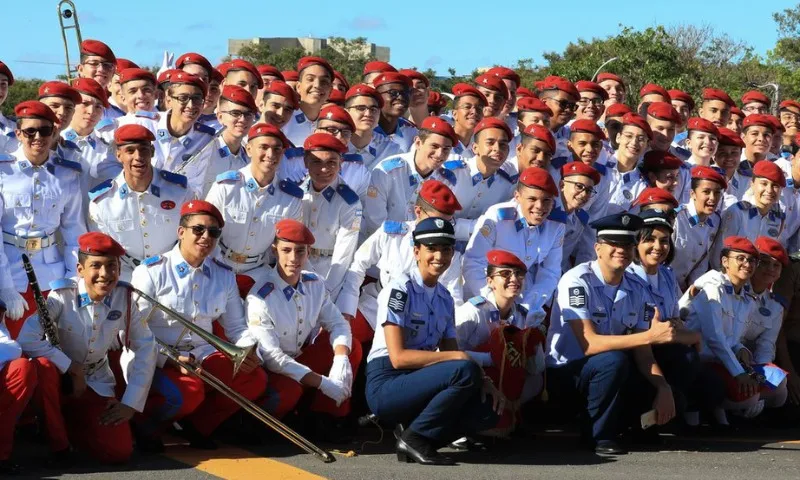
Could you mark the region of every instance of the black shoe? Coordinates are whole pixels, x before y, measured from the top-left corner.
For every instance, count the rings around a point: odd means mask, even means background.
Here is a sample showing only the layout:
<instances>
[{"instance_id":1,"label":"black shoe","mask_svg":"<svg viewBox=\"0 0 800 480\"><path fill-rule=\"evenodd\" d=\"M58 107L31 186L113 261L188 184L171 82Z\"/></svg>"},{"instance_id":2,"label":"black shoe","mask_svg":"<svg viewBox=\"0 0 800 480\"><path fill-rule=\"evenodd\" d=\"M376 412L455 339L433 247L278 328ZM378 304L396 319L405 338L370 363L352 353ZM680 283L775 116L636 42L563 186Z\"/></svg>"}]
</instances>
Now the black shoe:
<instances>
[{"instance_id":1,"label":"black shoe","mask_svg":"<svg viewBox=\"0 0 800 480\"><path fill-rule=\"evenodd\" d=\"M451 459L438 453L430 446L430 442L424 437L410 430L406 430L397 441L396 446L396 450L398 461L408 463L417 463L423 465L455 465L455 462Z\"/></svg>"},{"instance_id":2,"label":"black shoe","mask_svg":"<svg viewBox=\"0 0 800 480\"><path fill-rule=\"evenodd\" d=\"M165 450L165 446L160 437L152 436L136 435L136 447L138 451L147 454L162 454Z\"/></svg>"},{"instance_id":3,"label":"black shoe","mask_svg":"<svg viewBox=\"0 0 800 480\"><path fill-rule=\"evenodd\" d=\"M70 447L51 453L50 455L44 463L45 468L50 469L60 469L58 470L68 469L74 466L75 460L73 453Z\"/></svg>"},{"instance_id":4,"label":"black shoe","mask_svg":"<svg viewBox=\"0 0 800 480\"><path fill-rule=\"evenodd\" d=\"M395 428L393 432L394 436L396 440L400 440L405 429L403 425L400 423L398 423Z\"/></svg>"},{"instance_id":5,"label":"black shoe","mask_svg":"<svg viewBox=\"0 0 800 480\"><path fill-rule=\"evenodd\" d=\"M594 450L595 453L601 455L622 455L627 454L627 451L622 447L614 440L597 440Z\"/></svg>"},{"instance_id":6,"label":"black shoe","mask_svg":"<svg viewBox=\"0 0 800 480\"><path fill-rule=\"evenodd\" d=\"M202 450L215 450L219 447L216 442L208 436L205 436L199 433L191 422L186 421L184 422L179 422L181 429L180 434L190 442L189 447Z\"/></svg>"},{"instance_id":7,"label":"black shoe","mask_svg":"<svg viewBox=\"0 0 800 480\"><path fill-rule=\"evenodd\" d=\"M0 476L9 476L18 475L21 471L21 467L17 464L16 464L9 460L0 460Z\"/></svg>"}]
</instances>

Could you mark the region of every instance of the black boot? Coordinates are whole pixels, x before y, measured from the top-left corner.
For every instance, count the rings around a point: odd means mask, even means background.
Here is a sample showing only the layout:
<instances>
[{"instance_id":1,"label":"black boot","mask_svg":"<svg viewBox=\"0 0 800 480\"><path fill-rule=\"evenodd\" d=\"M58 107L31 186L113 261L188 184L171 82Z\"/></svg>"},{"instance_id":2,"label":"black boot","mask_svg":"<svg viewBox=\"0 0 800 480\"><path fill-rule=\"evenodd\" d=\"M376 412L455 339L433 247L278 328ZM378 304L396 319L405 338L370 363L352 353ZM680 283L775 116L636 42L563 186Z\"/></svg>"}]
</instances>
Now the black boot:
<instances>
[{"instance_id":1,"label":"black boot","mask_svg":"<svg viewBox=\"0 0 800 480\"><path fill-rule=\"evenodd\" d=\"M433 448L429 439L417 433L410 429L406 429L396 443L396 448L398 461L408 463L416 463L424 465L456 465L453 460L440 454Z\"/></svg>"},{"instance_id":2,"label":"black boot","mask_svg":"<svg viewBox=\"0 0 800 480\"><path fill-rule=\"evenodd\" d=\"M190 447L193 448L203 450L215 450L219 447L216 442L208 436L204 436L198 432L192 423L188 421L178 422L181 427L181 431L180 434L190 442Z\"/></svg>"},{"instance_id":3,"label":"black boot","mask_svg":"<svg viewBox=\"0 0 800 480\"><path fill-rule=\"evenodd\" d=\"M8 459L6 460L0 460L0 476L12 476L17 475L21 472L21 467L17 464Z\"/></svg>"}]
</instances>

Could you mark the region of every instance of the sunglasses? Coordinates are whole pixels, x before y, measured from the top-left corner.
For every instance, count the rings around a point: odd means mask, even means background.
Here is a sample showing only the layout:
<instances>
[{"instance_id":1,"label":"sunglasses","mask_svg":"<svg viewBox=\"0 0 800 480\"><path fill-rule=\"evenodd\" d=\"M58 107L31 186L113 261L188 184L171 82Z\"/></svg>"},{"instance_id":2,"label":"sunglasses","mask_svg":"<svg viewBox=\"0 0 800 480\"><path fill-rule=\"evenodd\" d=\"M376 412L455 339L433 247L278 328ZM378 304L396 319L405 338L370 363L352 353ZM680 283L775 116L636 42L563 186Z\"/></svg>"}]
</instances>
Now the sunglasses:
<instances>
[{"instance_id":1,"label":"sunglasses","mask_svg":"<svg viewBox=\"0 0 800 480\"><path fill-rule=\"evenodd\" d=\"M207 230L210 237L216 239L220 237L222 233L222 229L218 227L208 227L201 225L195 225L193 226L187 226L186 228L190 229L194 235L198 237L202 237Z\"/></svg>"},{"instance_id":2,"label":"sunglasses","mask_svg":"<svg viewBox=\"0 0 800 480\"><path fill-rule=\"evenodd\" d=\"M45 127L33 128L33 127L22 129L21 130L25 137L30 138L34 138L37 133L42 137L48 137L52 135L54 130L54 126L43 126Z\"/></svg>"}]
</instances>

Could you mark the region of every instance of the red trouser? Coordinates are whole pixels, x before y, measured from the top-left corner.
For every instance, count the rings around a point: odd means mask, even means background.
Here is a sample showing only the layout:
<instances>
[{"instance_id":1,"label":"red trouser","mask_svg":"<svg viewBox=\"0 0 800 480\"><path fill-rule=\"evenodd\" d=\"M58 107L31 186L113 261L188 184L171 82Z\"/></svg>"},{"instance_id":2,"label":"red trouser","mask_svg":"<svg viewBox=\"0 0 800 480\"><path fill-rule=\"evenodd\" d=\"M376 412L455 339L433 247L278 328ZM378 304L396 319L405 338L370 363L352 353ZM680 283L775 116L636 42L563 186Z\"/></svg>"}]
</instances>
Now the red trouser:
<instances>
[{"instance_id":1,"label":"red trouser","mask_svg":"<svg viewBox=\"0 0 800 480\"><path fill-rule=\"evenodd\" d=\"M181 374L177 369L170 367L157 370L145 410L146 414L150 415L157 421L172 420L186 417L201 435L208 436L222 423L240 408L236 403L201 380L193 376ZM267 382L267 375L263 369L258 368L248 373L240 372L233 376L233 364L223 353L215 352L202 361L202 369L214 376L252 402L263 395ZM171 403L165 409L165 402Z\"/></svg>"},{"instance_id":2,"label":"red trouser","mask_svg":"<svg viewBox=\"0 0 800 480\"><path fill-rule=\"evenodd\" d=\"M13 448L14 433L17 421L33 395L37 384L37 376L36 367L27 359L21 358L9 362L0 372L0 461L9 459Z\"/></svg>"},{"instance_id":3,"label":"red trouser","mask_svg":"<svg viewBox=\"0 0 800 480\"><path fill-rule=\"evenodd\" d=\"M283 375L271 373L268 381L267 394L264 404L267 410L275 416L280 419L295 409L301 398L308 389L295 380ZM329 332L323 331L313 344L306 346L295 360L308 367L314 372L321 375L328 375L333 362L334 353L330 343ZM337 407L334 401L317 389L313 389L314 397L310 407L311 411L331 414L335 417L344 417L350 413L350 398ZM359 342L354 340L349 358L354 378L357 373L362 357L362 350Z\"/></svg>"},{"instance_id":4,"label":"red trouser","mask_svg":"<svg viewBox=\"0 0 800 480\"><path fill-rule=\"evenodd\" d=\"M351 323L352 338L362 344L369 342L371 343L375 333L373 329L360 311L357 310L354 320Z\"/></svg>"},{"instance_id":5,"label":"red trouser","mask_svg":"<svg viewBox=\"0 0 800 480\"><path fill-rule=\"evenodd\" d=\"M87 452L100 462L113 464L127 462L132 454L132 438L129 423L125 422L118 425L100 425L100 417L107 408L111 398L99 395L88 386L81 397L63 396L61 392L61 373L54 364L45 358L40 357L33 360L38 372L39 382L34 401L42 413L51 451L57 451L65 449L72 443L78 448Z\"/></svg>"},{"instance_id":6,"label":"red trouser","mask_svg":"<svg viewBox=\"0 0 800 480\"><path fill-rule=\"evenodd\" d=\"M748 396L740 392L739 387L734 377L730 373L724 365L718 362L711 362L712 369L717 375L723 379L726 389L726 395L728 399L734 402L742 402L753 396ZM764 393L768 393L772 391L767 385L761 385L757 394Z\"/></svg>"},{"instance_id":7,"label":"red trouser","mask_svg":"<svg viewBox=\"0 0 800 480\"><path fill-rule=\"evenodd\" d=\"M26 302L28 309L23 313L23 317L18 320L12 320L6 317L5 322L11 338L12 339L16 340L26 320L32 315L37 312L37 306L34 297L32 288L29 285L26 291L22 295ZM50 290L48 290L41 292L46 300Z\"/></svg>"}]
</instances>

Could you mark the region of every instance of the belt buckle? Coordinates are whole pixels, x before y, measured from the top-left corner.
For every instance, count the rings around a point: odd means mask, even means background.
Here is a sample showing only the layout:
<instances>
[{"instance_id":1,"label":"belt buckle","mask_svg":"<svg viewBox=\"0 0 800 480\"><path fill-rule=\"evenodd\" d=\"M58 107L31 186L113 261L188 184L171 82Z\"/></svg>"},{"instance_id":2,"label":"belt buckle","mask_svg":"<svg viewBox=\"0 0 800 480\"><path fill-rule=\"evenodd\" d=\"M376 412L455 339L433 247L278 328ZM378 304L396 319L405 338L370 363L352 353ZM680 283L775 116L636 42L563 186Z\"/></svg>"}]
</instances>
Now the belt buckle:
<instances>
[{"instance_id":1,"label":"belt buckle","mask_svg":"<svg viewBox=\"0 0 800 480\"><path fill-rule=\"evenodd\" d=\"M41 238L28 238L26 239L25 240L25 247L24 245L25 250L30 251L36 251L41 250Z\"/></svg>"},{"instance_id":2,"label":"belt buckle","mask_svg":"<svg viewBox=\"0 0 800 480\"><path fill-rule=\"evenodd\" d=\"M229 258L233 261L237 263L246 263L247 259L247 255L238 253L233 251L230 251L229 256Z\"/></svg>"}]
</instances>

